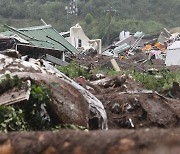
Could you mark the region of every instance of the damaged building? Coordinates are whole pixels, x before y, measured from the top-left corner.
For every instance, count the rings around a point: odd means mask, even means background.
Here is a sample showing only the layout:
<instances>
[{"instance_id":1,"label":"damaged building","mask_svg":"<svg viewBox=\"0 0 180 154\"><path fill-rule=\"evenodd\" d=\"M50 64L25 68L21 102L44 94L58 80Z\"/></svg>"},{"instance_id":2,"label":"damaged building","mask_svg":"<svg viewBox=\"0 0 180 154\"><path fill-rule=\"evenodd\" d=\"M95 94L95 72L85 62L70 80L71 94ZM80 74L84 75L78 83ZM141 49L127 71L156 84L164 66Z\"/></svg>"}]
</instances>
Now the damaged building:
<instances>
[{"instance_id":1,"label":"damaged building","mask_svg":"<svg viewBox=\"0 0 180 154\"><path fill-rule=\"evenodd\" d=\"M12 49L13 48L17 51L23 56L27 56L28 55L33 58L39 58L43 56L44 56L47 60L52 61L50 60L59 61L54 59L58 58L61 63L65 62L65 53L68 52L72 54L73 52L73 54L78 52L78 50L74 47L67 41L50 25L46 25L33 27L29 27L20 29L16 29L12 27L6 25L5 27L10 30L9 31L3 32L2 35L4 35L14 40Z\"/></svg>"},{"instance_id":2,"label":"damaged building","mask_svg":"<svg viewBox=\"0 0 180 154\"><path fill-rule=\"evenodd\" d=\"M61 35L67 39L65 40L67 40L76 48L81 52L85 52L90 50L94 50L98 53L101 54L102 47L102 43L101 39L89 39L84 32L82 28L79 24L77 24L69 29L71 30L67 32L62 32Z\"/></svg>"},{"instance_id":3,"label":"damaged building","mask_svg":"<svg viewBox=\"0 0 180 154\"><path fill-rule=\"evenodd\" d=\"M0 40L0 127L4 132L19 131L49 131L47 132L31 132L18 134L18 132L7 134L2 134L0 146L0 154L2 150L15 150L21 153L26 153L24 149L31 147L29 153L88 153L92 153L93 150L97 153L115 153L141 151L145 152L150 149L151 151L160 149L172 151L172 147L179 148L180 105L180 89L178 75L172 74L179 71L178 67L169 67L172 65L179 65L179 36L164 29L160 35L147 35L141 32L133 33L121 31L118 41L105 49L101 49L101 39L91 40L86 36L79 24L71 27L69 32L61 33L57 32L51 25L43 24L45 25L17 29L7 25L5 27L9 30L0 34ZM72 128L77 130L75 131L66 130L58 131L65 128ZM15 145L19 144L12 149L10 145ZM22 138L24 143L19 142ZM156 143L151 144L155 139ZM70 78L71 73L74 75ZM159 140L163 138L163 142ZM100 129L97 131L90 131Z\"/></svg>"}]
</instances>

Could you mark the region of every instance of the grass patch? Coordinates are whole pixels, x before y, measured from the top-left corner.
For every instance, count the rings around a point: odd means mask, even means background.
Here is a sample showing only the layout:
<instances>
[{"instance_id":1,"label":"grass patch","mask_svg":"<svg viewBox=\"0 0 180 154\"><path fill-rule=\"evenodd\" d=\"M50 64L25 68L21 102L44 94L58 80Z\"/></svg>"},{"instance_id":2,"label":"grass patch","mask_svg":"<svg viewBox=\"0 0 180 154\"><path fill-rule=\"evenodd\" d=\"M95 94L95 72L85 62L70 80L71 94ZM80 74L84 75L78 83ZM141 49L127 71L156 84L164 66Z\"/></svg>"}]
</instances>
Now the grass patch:
<instances>
[{"instance_id":1,"label":"grass patch","mask_svg":"<svg viewBox=\"0 0 180 154\"><path fill-rule=\"evenodd\" d=\"M135 71L130 72L130 73L136 81L140 83L147 89L154 90L159 92L170 88L172 87L173 82L177 82L180 83L180 72L171 72L167 70L161 70L163 71L155 72L145 72L143 73Z\"/></svg>"},{"instance_id":2,"label":"grass patch","mask_svg":"<svg viewBox=\"0 0 180 154\"><path fill-rule=\"evenodd\" d=\"M66 75L71 78L75 78L80 76L84 76L85 78L89 78L89 73L87 69L86 69L82 66L81 66L74 62L72 62L67 66L57 66L58 71L59 70Z\"/></svg>"}]
</instances>

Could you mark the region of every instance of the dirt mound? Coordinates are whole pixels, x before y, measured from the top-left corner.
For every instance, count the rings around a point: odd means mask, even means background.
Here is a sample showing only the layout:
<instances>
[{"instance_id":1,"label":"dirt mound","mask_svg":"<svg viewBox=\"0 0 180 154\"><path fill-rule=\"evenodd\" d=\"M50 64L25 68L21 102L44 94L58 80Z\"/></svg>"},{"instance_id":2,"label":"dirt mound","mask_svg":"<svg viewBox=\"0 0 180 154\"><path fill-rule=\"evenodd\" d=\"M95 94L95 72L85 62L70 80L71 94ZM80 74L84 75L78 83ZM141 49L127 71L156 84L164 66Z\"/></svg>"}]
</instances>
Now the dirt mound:
<instances>
[{"instance_id":1,"label":"dirt mound","mask_svg":"<svg viewBox=\"0 0 180 154\"><path fill-rule=\"evenodd\" d=\"M131 77L123 75L118 77L111 77L91 82L90 86L93 85L91 91L103 104L106 110L108 117L108 124L110 129L118 128L143 128L156 127L165 128L180 127L180 100L167 98L163 96L156 92L150 90L146 90L135 82Z\"/></svg>"},{"instance_id":2,"label":"dirt mound","mask_svg":"<svg viewBox=\"0 0 180 154\"><path fill-rule=\"evenodd\" d=\"M139 53L132 56L127 59L114 58L118 64L121 70L135 70L133 69L140 71L145 71L149 69L154 68L159 70L167 68L171 68L172 67L166 67L164 61L159 59L156 59L148 60L145 54L143 53ZM111 57L103 55L90 56L88 55L77 55L76 57L72 57L78 64L87 66L89 69L98 67L103 69L107 69L111 68L111 69L113 68L110 61L114 57ZM179 67L174 67L172 68L177 69Z\"/></svg>"}]
</instances>

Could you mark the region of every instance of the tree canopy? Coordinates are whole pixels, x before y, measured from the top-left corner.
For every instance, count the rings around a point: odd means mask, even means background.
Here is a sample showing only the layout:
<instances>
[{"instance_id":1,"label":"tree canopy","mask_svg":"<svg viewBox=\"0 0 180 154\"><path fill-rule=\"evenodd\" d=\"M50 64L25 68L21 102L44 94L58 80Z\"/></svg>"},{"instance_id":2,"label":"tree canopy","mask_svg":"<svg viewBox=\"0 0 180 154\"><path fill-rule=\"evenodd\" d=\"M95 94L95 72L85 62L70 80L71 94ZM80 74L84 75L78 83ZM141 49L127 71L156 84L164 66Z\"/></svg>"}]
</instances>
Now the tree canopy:
<instances>
[{"instance_id":1,"label":"tree canopy","mask_svg":"<svg viewBox=\"0 0 180 154\"><path fill-rule=\"evenodd\" d=\"M43 18L48 24L52 24L58 31L65 31L69 30L69 28L77 23L80 23L88 36L91 38L106 38L108 27L110 23L110 38L111 40L119 35L119 32L123 30L128 31L134 32L138 31L142 31L146 33L153 33L160 32L164 27L169 28L176 27L180 25L179 15L180 9L179 11L180 1L178 0L137 0L78 0L78 15L67 15L65 8L69 3L71 1L65 0L0 0L0 20L1 24L8 24L15 27L24 27L36 25L41 25L40 18Z\"/></svg>"}]
</instances>

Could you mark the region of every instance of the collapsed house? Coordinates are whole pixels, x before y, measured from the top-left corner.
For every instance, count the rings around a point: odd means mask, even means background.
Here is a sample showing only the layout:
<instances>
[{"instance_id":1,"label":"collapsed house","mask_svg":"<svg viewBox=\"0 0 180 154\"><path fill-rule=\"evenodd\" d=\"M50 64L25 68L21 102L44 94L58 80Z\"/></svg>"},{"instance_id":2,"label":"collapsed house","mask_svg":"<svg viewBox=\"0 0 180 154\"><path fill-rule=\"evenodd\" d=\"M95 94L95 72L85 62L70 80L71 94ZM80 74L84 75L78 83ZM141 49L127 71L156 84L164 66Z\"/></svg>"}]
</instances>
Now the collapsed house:
<instances>
[{"instance_id":1,"label":"collapsed house","mask_svg":"<svg viewBox=\"0 0 180 154\"><path fill-rule=\"evenodd\" d=\"M11 48L13 48L17 51L23 56L27 55L33 58L36 58L45 57L46 60L51 61L52 61L58 65L66 65L65 60L65 53L68 52L72 54L74 54L78 52L78 50L74 47L65 39L50 25L37 26L18 29L5 25L5 27L10 31L3 32L2 34L14 40L13 45ZM10 47L5 47L9 50Z\"/></svg>"},{"instance_id":2,"label":"collapsed house","mask_svg":"<svg viewBox=\"0 0 180 154\"><path fill-rule=\"evenodd\" d=\"M32 83L38 85L42 84L52 92L50 98L51 102L48 107L47 114L49 114L49 118L56 122L60 124L73 124L83 126L87 128L95 128L108 129L107 122L107 116L103 106L101 102L93 95L88 91L56 69L53 65L67 65L65 57L65 53L75 54L79 52L79 51L58 33L51 25L47 25L17 29L6 25L5 27L10 31L3 32L1 37L0 42L2 46L0 57L0 90L0 95L1 105L12 105L29 100L31 95L31 87ZM4 87L4 82L9 84L9 80L16 81L16 78L23 80L24 87L22 89L18 89L17 84L13 84L13 86Z\"/></svg>"},{"instance_id":3,"label":"collapsed house","mask_svg":"<svg viewBox=\"0 0 180 154\"><path fill-rule=\"evenodd\" d=\"M74 25L76 26L71 27L69 32L64 32L60 34L67 40L76 48L80 51L83 52L90 51L88 50L92 49L97 51L97 53L101 54L101 50L102 46L101 39L93 39L91 40L87 37L82 28L79 24Z\"/></svg>"},{"instance_id":4,"label":"collapsed house","mask_svg":"<svg viewBox=\"0 0 180 154\"><path fill-rule=\"evenodd\" d=\"M180 65L180 57L179 50L180 44L179 40L180 28L173 28L173 29L169 31L165 28L164 28L162 32L160 34L152 35L148 35L144 34L141 32L136 32L134 35L129 32L122 31L119 36L119 41L114 42L113 44L104 49L103 48L102 55L103 55L121 59L132 59L129 57L136 56L137 52L140 53L144 54L144 57L141 59L138 58L137 63L143 64L150 61L152 63L152 59L156 59L164 63L164 65L168 66L175 65Z\"/></svg>"},{"instance_id":5,"label":"collapsed house","mask_svg":"<svg viewBox=\"0 0 180 154\"><path fill-rule=\"evenodd\" d=\"M134 51L138 49L141 49L146 44L148 44L148 42L154 40L152 41L157 40L157 36L151 35L146 35L141 32L137 32L134 34L129 33L131 32L126 32L122 31L119 36L119 41L114 42L113 44L106 48L102 51L103 53L101 54L115 57L124 56L125 56L129 54L133 54Z\"/></svg>"}]
</instances>

